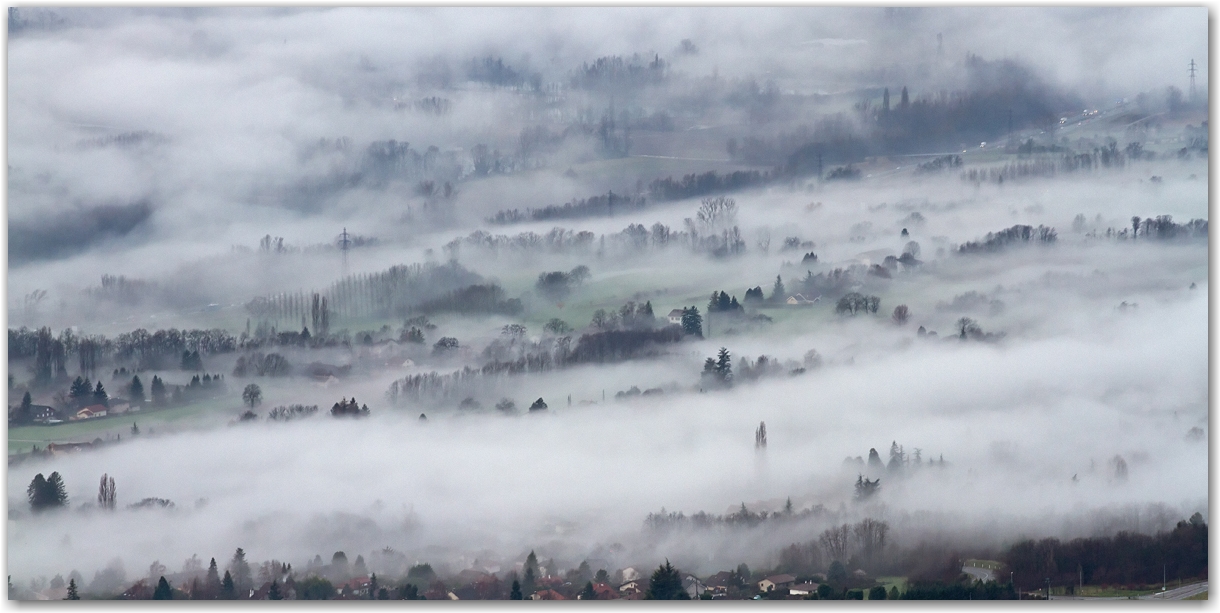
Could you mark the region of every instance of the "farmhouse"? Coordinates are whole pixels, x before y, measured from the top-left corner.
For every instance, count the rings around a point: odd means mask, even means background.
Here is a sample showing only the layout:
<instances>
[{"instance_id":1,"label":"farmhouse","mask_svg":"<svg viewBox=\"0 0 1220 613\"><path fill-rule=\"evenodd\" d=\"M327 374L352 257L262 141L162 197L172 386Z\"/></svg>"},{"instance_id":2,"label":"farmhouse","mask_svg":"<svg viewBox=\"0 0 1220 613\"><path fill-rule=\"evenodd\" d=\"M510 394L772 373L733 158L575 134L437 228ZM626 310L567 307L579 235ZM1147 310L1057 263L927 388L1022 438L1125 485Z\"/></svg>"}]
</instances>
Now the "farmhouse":
<instances>
[{"instance_id":1,"label":"farmhouse","mask_svg":"<svg viewBox=\"0 0 1220 613\"><path fill-rule=\"evenodd\" d=\"M767 577L759 582L758 587L761 592L769 592L778 589L786 589L793 585L795 581L795 577L788 574L780 574Z\"/></svg>"}]
</instances>

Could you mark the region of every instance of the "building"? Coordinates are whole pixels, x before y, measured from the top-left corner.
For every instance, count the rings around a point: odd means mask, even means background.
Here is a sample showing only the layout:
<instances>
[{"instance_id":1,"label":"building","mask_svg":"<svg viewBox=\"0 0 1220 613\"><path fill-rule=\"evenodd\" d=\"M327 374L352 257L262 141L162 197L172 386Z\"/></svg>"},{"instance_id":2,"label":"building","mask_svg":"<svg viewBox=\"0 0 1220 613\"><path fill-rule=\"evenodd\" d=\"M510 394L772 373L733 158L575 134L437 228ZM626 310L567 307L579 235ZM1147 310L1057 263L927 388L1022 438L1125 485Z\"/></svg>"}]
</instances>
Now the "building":
<instances>
[{"instance_id":1,"label":"building","mask_svg":"<svg viewBox=\"0 0 1220 613\"><path fill-rule=\"evenodd\" d=\"M789 588L789 594L795 596L807 596L811 594L816 593L819 586L817 583L803 583L794 585Z\"/></svg>"},{"instance_id":2,"label":"building","mask_svg":"<svg viewBox=\"0 0 1220 613\"><path fill-rule=\"evenodd\" d=\"M815 297L812 299L807 299L800 293L790 296L786 300L786 304L791 305L811 305L820 302L820 296Z\"/></svg>"},{"instance_id":3,"label":"building","mask_svg":"<svg viewBox=\"0 0 1220 613\"><path fill-rule=\"evenodd\" d=\"M681 325L682 321L683 313L683 309L674 309L670 311L667 317L669 323L674 324Z\"/></svg>"},{"instance_id":4,"label":"building","mask_svg":"<svg viewBox=\"0 0 1220 613\"><path fill-rule=\"evenodd\" d=\"M780 574L767 577L758 583L758 589L762 592L770 592L778 589L782 590L790 588L795 582L795 577L788 574Z\"/></svg>"},{"instance_id":5,"label":"building","mask_svg":"<svg viewBox=\"0 0 1220 613\"><path fill-rule=\"evenodd\" d=\"M81 409L75 414L75 419L78 420L89 419L97 417L105 417L108 413L107 406L100 404L95 405L91 405Z\"/></svg>"}]
</instances>

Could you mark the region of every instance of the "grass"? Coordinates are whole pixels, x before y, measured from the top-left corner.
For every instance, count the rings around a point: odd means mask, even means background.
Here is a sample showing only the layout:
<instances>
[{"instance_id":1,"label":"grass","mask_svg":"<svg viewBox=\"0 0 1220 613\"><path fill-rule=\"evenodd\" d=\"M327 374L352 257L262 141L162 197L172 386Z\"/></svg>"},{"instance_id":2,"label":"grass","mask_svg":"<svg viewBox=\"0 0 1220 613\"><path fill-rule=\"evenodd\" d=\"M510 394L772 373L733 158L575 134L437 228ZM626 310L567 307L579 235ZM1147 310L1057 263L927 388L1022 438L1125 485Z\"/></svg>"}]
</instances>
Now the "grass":
<instances>
[{"instance_id":1,"label":"grass","mask_svg":"<svg viewBox=\"0 0 1220 613\"><path fill-rule=\"evenodd\" d=\"M906 591L907 581L906 577L885 576L876 578L877 583L881 585L886 589L887 593L894 587L898 588L899 593L902 593Z\"/></svg>"},{"instance_id":2,"label":"grass","mask_svg":"<svg viewBox=\"0 0 1220 613\"><path fill-rule=\"evenodd\" d=\"M1185 600L1208 600L1208 591L1203 592L1195 595L1184 599Z\"/></svg>"},{"instance_id":3,"label":"grass","mask_svg":"<svg viewBox=\"0 0 1220 613\"><path fill-rule=\"evenodd\" d=\"M138 423L143 431L157 426L183 422L228 410L236 414L239 410L231 396L203 400L184 406L155 410L145 410L138 413L73 422L50 426L25 426L8 429L8 454L26 453L35 445L42 447L51 442L85 442L118 434L129 434L132 422Z\"/></svg>"},{"instance_id":4,"label":"grass","mask_svg":"<svg viewBox=\"0 0 1220 613\"><path fill-rule=\"evenodd\" d=\"M1142 589L1129 589L1106 586L1084 586L1076 590L1076 596L1095 597L1129 597L1146 595L1160 592L1159 587L1155 589L1144 588Z\"/></svg>"}]
</instances>

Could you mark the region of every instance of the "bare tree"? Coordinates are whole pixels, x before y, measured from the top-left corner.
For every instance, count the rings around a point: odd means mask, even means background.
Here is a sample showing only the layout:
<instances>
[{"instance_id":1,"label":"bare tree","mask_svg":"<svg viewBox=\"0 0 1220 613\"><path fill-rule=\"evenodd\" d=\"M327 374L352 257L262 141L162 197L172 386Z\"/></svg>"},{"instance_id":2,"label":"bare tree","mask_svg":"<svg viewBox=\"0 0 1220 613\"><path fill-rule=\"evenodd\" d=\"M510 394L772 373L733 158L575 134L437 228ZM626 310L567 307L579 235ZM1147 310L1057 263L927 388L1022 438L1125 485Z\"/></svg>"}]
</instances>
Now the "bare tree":
<instances>
[{"instance_id":1,"label":"bare tree","mask_svg":"<svg viewBox=\"0 0 1220 613\"><path fill-rule=\"evenodd\" d=\"M767 445L767 438L765 422L760 422L760 425L756 431L756 449L761 450L765 449Z\"/></svg>"},{"instance_id":2,"label":"bare tree","mask_svg":"<svg viewBox=\"0 0 1220 613\"><path fill-rule=\"evenodd\" d=\"M709 234L714 234L727 229L736 225L737 206L734 199L721 196L714 198L708 198L703 200L696 216L700 227L703 232Z\"/></svg>"},{"instance_id":3,"label":"bare tree","mask_svg":"<svg viewBox=\"0 0 1220 613\"><path fill-rule=\"evenodd\" d=\"M842 526L829 528L822 533L819 538L819 542L831 559L843 562L847 561L851 542L851 526L847 524L843 524Z\"/></svg>"},{"instance_id":4,"label":"bare tree","mask_svg":"<svg viewBox=\"0 0 1220 613\"><path fill-rule=\"evenodd\" d=\"M900 326L906 324L909 319L909 308L905 305L897 305L894 310L892 316L893 321Z\"/></svg>"},{"instance_id":5,"label":"bare tree","mask_svg":"<svg viewBox=\"0 0 1220 613\"><path fill-rule=\"evenodd\" d=\"M115 480L104 473L100 479L99 491L97 499L99 507L108 510L113 510L116 505L116 493Z\"/></svg>"},{"instance_id":6,"label":"bare tree","mask_svg":"<svg viewBox=\"0 0 1220 613\"><path fill-rule=\"evenodd\" d=\"M853 533L866 561L872 562L880 556L884 549L886 536L889 528L886 522L867 518L857 523L853 528Z\"/></svg>"}]
</instances>

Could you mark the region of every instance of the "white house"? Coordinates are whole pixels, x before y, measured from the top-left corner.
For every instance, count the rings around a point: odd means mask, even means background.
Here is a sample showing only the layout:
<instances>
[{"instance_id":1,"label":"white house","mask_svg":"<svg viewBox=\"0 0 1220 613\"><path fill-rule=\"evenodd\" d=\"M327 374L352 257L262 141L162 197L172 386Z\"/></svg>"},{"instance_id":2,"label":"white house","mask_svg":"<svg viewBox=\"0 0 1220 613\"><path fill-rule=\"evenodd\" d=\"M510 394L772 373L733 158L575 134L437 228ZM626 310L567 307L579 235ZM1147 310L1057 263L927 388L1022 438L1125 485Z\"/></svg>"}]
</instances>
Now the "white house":
<instances>
[{"instance_id":1,"label":"white house","mask_svg":"<svg viewBox=\"0 0 1220 613\"><path fill-rule=\"evenodd\" d=\"M683 309L674 309L670 311L667 317L670 324L674 324L681 325L682 321Z\"/></svg>"}]
</instances>

